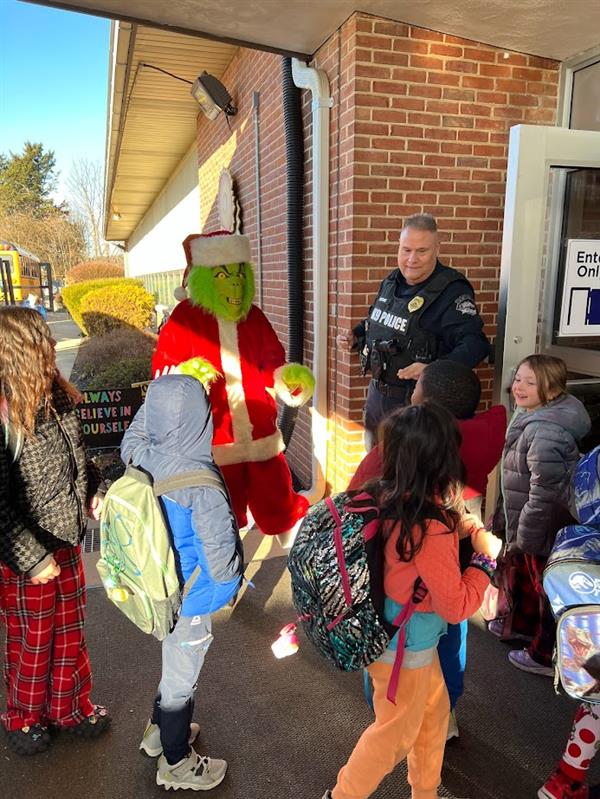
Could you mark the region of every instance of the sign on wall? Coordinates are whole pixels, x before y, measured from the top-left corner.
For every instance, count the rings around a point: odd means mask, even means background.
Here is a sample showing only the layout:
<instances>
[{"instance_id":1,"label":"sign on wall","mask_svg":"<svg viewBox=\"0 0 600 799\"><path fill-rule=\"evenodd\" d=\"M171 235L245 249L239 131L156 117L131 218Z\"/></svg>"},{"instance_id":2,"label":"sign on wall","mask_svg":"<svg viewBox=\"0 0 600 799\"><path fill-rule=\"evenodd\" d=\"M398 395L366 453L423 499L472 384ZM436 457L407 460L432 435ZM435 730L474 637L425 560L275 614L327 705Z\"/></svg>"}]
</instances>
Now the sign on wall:
<instances>
[{"instance_id":1,"label":"sign on wall","mask_svg":"<svg viewBox=\"0 0 600 799\"><path fill-rule=\"evenodd\" d=\"M559 336L600 336L600 240L580 239L568 240L559 329Z\"/></svg>"},{"instance_id":2,"label":"sign on wall","mask_svg":"<svg viewBox=\"0 0 600 799\"><path fill-rule=\"evenodd\" d=\"M147 383L135 387L119 389L91 390L84 392L84 400L76 406L76 410L81 422L85 443L91 448L118 447L124 434L144 400L147 388Z\"/></svg>"}]
</instances>

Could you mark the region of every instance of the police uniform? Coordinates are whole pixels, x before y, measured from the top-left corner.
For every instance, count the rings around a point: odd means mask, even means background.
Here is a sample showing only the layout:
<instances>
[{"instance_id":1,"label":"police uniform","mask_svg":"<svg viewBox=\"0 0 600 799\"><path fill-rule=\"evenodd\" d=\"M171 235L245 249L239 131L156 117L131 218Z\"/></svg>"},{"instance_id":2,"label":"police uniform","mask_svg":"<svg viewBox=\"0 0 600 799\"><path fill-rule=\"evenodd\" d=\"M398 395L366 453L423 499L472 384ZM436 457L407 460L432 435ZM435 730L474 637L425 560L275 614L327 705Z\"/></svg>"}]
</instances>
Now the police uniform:
<instances>
[{"instance_id":1,"label":"police uniform","mask_svg":"<svg viewBox=\"0 0 600 799\"><path fill-rule=\"evenodd\" d=\"M367 431L374 433L382 417L396 406L409 404L416 381L398 379L397 372L415 362L428 363L441 358L457 361L473 368L489 354L489 343L482 330L483 324L476 308L472 286L463 274L437 261L433 272L424 282L409 286L398 268L382 281L376 300L369 310L368 318L354 328L364 372L370 371L372 376L365 407L364 420Z\"/></svg>"}]
</instances>

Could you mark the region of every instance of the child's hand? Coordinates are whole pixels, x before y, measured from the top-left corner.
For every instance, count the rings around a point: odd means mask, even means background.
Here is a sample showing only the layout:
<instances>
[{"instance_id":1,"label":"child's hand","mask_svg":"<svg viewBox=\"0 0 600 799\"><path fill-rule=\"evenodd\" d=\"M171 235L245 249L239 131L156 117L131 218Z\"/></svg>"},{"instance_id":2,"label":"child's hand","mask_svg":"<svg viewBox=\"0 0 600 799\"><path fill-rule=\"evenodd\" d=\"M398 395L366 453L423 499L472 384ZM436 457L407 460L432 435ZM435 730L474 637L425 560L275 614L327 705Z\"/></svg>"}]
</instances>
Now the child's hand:
<instances>
[{"instance_id":1,"label":"child's hand","mask_svg":"<svg viewBox=\"0 0 600 799\"><path fill-rule=\"evenodd\" d=\"M493 534L483 529L481 529L472 535L471 540L475 552L486 555L496 560L501 550L503 544L502 540Z\"/></svg>"},{"instance_id":2,"label":"child's hand","mask_svg":"<svg viewBox=\"0 0 600 799\"><path fill-rule=\"evenodd\" d=\"M60 567L53 558L52 558L49 564L35 576L30 579L31 583L36 585L39 584L46 584L60 575L61 570Z\"/></svg>"}]
</instances>

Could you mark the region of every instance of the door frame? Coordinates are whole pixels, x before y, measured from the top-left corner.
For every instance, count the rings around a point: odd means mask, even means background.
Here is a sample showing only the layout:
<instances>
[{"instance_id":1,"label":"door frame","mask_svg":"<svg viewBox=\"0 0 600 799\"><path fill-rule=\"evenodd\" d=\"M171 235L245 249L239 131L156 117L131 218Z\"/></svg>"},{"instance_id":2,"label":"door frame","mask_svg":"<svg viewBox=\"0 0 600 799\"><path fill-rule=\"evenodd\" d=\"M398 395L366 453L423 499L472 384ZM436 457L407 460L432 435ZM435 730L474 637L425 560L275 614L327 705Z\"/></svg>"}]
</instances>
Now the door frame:
<instances>
[{"instance_id":1,"label":"door frame","mask_svg":"<svg viewBox=\"0 0 600 799\"><path fill-rule=\"evenodd\" d=\"M550 171L552 167L585 167L600 168L600 132L573 130L561 127L518 125L510 130L501 263L494 388L494 401L509 406L509 390L513 371L520 360L542 347L544 352L562 357L570 370L600 377L600 352L552 345L551 331L562 218L562 199L564 195L560 182L565 176L557 173L558 180L549 202ZM540 297L544 262L548 264L544 296Z\"/></svg>"}]
</instances>

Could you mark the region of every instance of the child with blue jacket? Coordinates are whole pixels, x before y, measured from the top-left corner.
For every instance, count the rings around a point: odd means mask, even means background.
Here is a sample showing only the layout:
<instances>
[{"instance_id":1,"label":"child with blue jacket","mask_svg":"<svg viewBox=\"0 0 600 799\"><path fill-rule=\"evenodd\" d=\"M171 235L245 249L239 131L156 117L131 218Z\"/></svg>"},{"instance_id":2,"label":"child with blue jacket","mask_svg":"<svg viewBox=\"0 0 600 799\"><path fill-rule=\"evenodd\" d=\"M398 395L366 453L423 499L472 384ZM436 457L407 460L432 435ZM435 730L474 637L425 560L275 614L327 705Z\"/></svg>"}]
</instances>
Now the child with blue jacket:
<instances>
[{"instance_id":1,"label":"child with blue jacket","mask_svg":"<svg viewBox=\"0 0 600 799\"><path fill-rule=\"evenodd\" d=\"M226 489L220 490L211 485L176 489L160 498L180 567L182 585L200 565L200 573L183 601L179 618L173 630L162 642L162 674L151 718L144 733L140 748L151 756L159 756L156 781L167 789L209 790L223 781L227 767L225 760L199 756L191 746L198 733L198 725L192 723L196 683L207 651L212 641L211 614L228 604L239 590L243 572L243 549L237 525ZM212 455L213 426L208 398L202 385L195 377L172 373L150 383L145 401L123 438L121 452L123 461L143 469L156 481L200 470L208 470L221 477Z\"/></svg>"}]
</instances>

